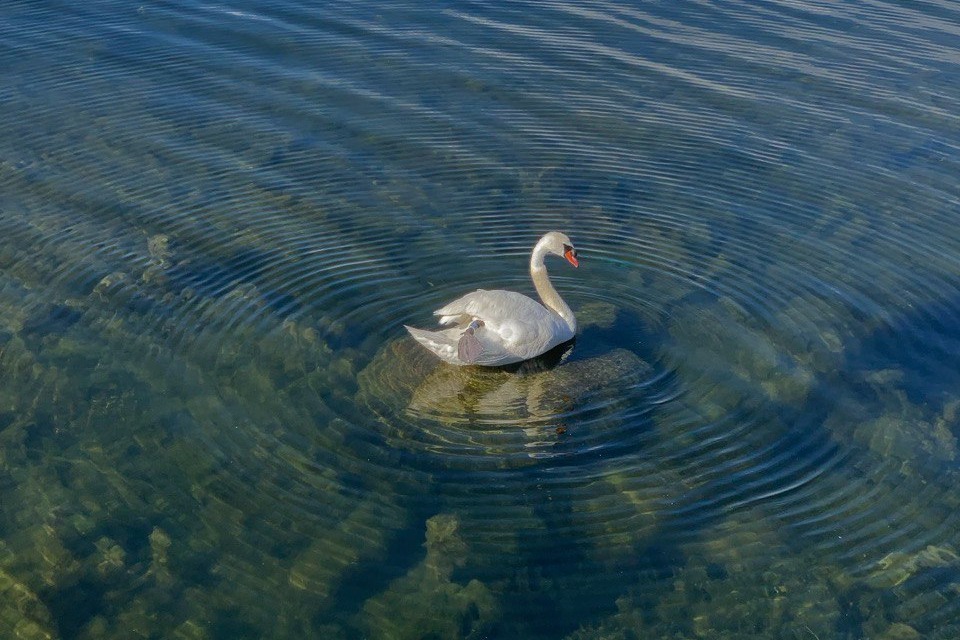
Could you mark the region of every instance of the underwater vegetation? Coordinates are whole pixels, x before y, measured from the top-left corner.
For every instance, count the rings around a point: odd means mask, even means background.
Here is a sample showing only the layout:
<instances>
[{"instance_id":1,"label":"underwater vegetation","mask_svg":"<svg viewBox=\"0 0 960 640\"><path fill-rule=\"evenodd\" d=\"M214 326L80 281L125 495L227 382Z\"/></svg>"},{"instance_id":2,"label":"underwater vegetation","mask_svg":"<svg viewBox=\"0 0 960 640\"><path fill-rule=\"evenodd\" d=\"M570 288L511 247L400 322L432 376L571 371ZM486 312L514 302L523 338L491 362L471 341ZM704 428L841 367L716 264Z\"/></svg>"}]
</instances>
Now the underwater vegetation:
<instances>
[{"instance_id":1,"label":"underwater vegetation","mask_svg":"<svg viewBox=\"0 0 960 640\"><path fill-rule=\"evenodd\" d=\"M736 487L715 471L697 472L703 450L733 444L711 428L764 407L762 429L739 430L737 447L759 451L792 448L802 459L779 470L790 478L813 474L820 501L843 500L849 486L862 486L892 510L886 526L917 532L944 531L956 514L958 400L918 403L910 393L911 371L866 362L870 331L839 340L813 327L783 338L731 300L694 294L676 299L634 349L603 346L624 322L644 325L610 302L582 307L583 343L553 362L516 371L479 371L441 366L402 337L385 342L337 338L345 329L287 320L268 332L240 327L213 349L197 334L191 349L171 354L164 331L146 330L169 301L190 299L191 282L168 276L179 258L168 237L144 238L142 272L112 272L62 304L27 304L29 281L6 272L3 289L0 408L0 588L4 595L0 623L17 638L222 638L265 637L476 638L546 633L542 623L512 613L528 601L539 615L554 611L553 627L571 639L661 637L690 638L805 637L946 638L959 631L953 617L931 614L960 593L960 557L954 543L922 540L891 552L865 543L881 525L868 504L846 503L817 515L799 501L768 506L761 493L784 478L762 477L750 456L730 457L726 473L756 486ZM604 416L618 416L617 391L627 387L670 396L645 414L639 436L657 462L645 468L617 465L625 453L607 446L607 458L580 453L604 439ZM549 504L509 495L475 503L456 491L431 495L432 485L463 482L478 470L496 470L505 486L521 490L541 472L572 464L596 468ZM586 614L577 606L585 575L614 575ZM221 303L270 304L241 279L220 291ZM822 552L824 539L852 535L852 562ZM40 279L43 265L22 253L7 260ZM577 561L553 569L545 560L556 544ZM798 299L778 314L794 318L809 301ZM845 464L820 466L836 450L844 450ZM359 435L348 423L367 417L369 430ZM855 400L827 402L837 392ZM576 541L552 531L577 531Z\"/></svg>"},{"instance_id":2,"label":"underwater vegetation","mask_svg":"<svg viewBox=\"0 0 960 640\"><path fill-rule=\"evenodd\" d=\"M957 234L957 93L955 12L943 3L707 3L542 3L375 4L301 3L80 3L65 7L18 1L3 6L0 126L0 637L21 640L462 638L951 640L960 637L960 239ZM402 332L474 285L529 291L524 270L532 239L554 228L567 231L583 255L577 274L552 274L581 323L576 342L520 367L487 371L443 367Z\"/></svg>"}]
</instances>

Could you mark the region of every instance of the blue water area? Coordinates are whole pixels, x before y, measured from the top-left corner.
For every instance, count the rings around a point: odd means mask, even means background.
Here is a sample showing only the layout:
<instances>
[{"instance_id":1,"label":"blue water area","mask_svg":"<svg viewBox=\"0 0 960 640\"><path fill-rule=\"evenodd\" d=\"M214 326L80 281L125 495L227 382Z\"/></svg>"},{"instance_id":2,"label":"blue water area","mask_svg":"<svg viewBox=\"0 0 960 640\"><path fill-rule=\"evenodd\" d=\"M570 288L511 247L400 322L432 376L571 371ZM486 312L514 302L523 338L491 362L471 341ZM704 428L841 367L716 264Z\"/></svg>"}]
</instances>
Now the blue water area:
<instances>
[{"instance_id":1,"label":"blue water area","mask_svg":"<svg viewBox=\"0 0 960 640\"><path fill-rule=\"evenodd\" d=\"M960 638L960 366L960 190L960 9L949 1L779 2L280 2L9 1L0 5L0 599L0 637L28 639L509 638L584 640L644 638ZM434 326L433 310L476 288L535 292L527 266L534 243L551 229L567 233L581 256L578 270L551 256L546 263L552 282L578 318L576 338L539 358L501 369L444 365L402 328Z\"/></svg>"}]
</instances>

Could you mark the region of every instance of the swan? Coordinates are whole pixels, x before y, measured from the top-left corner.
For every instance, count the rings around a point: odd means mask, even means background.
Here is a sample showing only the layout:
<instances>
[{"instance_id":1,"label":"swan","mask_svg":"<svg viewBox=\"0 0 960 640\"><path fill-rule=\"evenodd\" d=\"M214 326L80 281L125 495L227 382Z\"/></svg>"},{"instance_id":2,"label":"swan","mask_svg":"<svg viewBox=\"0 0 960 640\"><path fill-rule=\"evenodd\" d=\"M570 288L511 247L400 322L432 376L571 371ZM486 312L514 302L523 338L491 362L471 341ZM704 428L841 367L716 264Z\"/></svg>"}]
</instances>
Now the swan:
<instances>
[{"instance_id":1,"label":"swan","mask_svg":"<svg viewBox=\"0 0 960 640\"><path fill-rule=\"evenodd\" d=\"M534 358L573 338L577 328L575 316L550 282L543 259L550 254L564 257L574 268L579 266L577 252L568 236L555 230L543 235L534 247L530 260L530 274L542 304L524 295L512 291L480 289L465 295L435 311L441 325L453 325L447 329L429 331L404 325L413 338L445 362L455 365L502 366Z\"/></svg>"}]
</instances>

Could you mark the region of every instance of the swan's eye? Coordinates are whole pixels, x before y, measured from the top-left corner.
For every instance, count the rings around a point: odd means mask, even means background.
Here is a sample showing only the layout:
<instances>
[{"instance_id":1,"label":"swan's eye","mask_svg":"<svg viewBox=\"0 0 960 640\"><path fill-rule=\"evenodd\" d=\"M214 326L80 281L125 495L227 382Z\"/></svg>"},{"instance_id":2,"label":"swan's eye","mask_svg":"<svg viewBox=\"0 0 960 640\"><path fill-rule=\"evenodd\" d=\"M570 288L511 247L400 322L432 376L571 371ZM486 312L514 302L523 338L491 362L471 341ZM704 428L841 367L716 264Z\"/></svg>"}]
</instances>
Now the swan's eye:
<instances>
[{"instance_id":1,"label":"swan's eye","mask_svg":"<svg viewBox=\"0 0 960 640\"><path fill-rule=\"evenodd\" d=\"M573 249L570 245L564 244L563 245L563 249L564 253L565 253L573 251Z\"/></svg>"}]
</instances>

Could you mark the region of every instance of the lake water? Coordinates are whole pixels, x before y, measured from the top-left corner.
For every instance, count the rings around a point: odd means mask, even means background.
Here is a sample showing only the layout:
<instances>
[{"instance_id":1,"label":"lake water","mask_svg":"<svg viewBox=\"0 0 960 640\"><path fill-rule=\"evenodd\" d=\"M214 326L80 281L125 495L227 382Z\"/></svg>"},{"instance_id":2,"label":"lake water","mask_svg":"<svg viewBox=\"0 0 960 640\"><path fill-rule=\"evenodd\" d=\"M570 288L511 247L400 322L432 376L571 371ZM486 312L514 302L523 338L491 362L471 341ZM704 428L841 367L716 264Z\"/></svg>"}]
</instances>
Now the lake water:
<instances>
[{"instance_id":1,"label":"lake water","mask_svg":"<svg viewBox=\"0 0 960 640\"><path fill-rule=\"evenodd\" d=\"M960 6L948 1L900 2L391 2L6 0L0 14L0 635L22 639L501 638L589 640L643 638L960 638L960 44ZM553 281L581 321L575 344L513 371L442 366L403 331L403 325L430 326L432 310L477 286L533 292L526 265L535 240L551 228L569 233L581 254L580 269L549 260Z\"/></svg>"}]
</instances>

